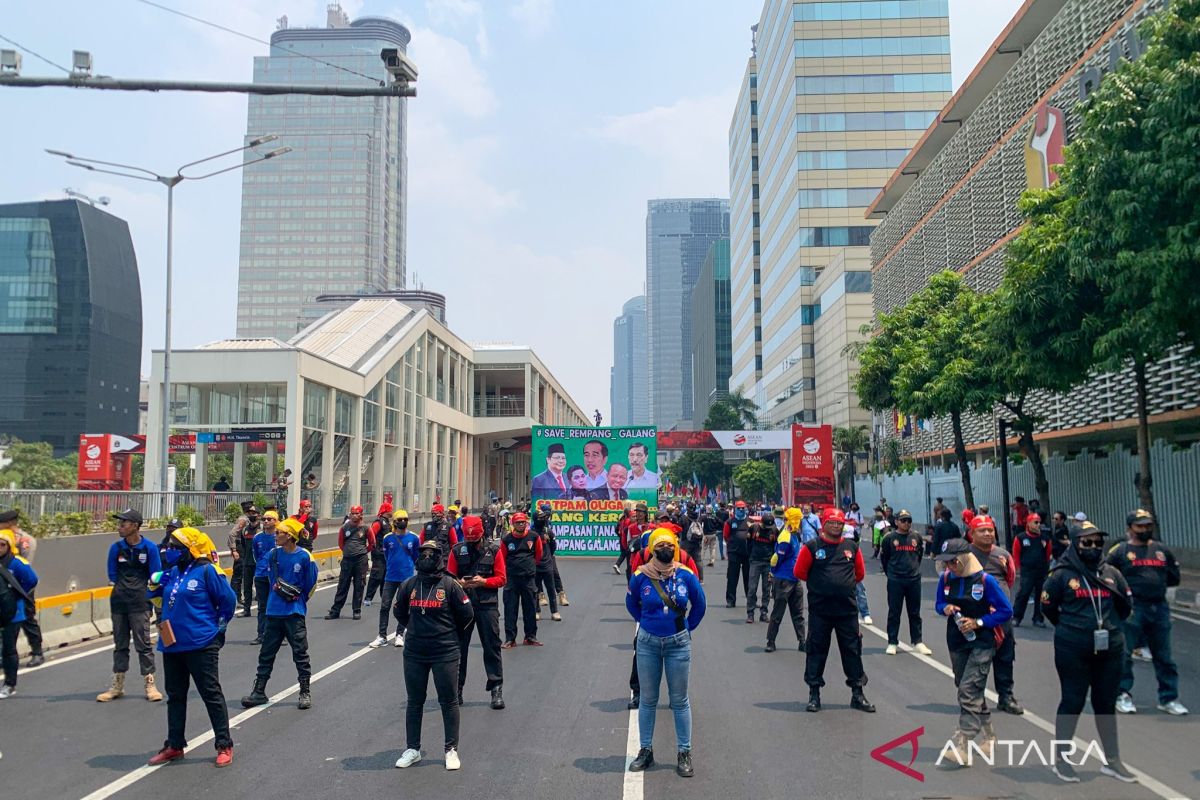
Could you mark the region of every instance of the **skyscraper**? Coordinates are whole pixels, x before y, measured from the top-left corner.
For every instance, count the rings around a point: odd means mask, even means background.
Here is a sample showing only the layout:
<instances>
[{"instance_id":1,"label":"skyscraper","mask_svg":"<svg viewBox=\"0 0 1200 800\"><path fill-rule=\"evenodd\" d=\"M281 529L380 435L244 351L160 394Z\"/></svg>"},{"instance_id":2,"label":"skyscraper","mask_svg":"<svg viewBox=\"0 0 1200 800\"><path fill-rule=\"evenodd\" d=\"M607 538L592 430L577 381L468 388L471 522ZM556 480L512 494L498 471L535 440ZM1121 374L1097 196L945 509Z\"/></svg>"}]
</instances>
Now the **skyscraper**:
<instances>
[{"instance_id":1,"label":"skyscraper","mask_svg":"<svg viewBox=\"0 0 1200 800\"><path fill-rule=\"evenodd\" d=\"M658 199L649 201L646 225L647 251L648 382L651 423L662 429L690 426L693 412L692 362L692 292L712 242L729 235L729 201L724 199Z\"/></svg>"},{"instance_id":2,"label":"skyscraper","mask_svg":"<svg viewBox=\"0 0 1200 800\"><path fill-rule=\"evenodd\" d=\"M856 306L865 306L870 292L868 244L872 223L863 218L866 209L951 94L948 0L866 0L862 2L816 2L812 0L767 0L755 30L754 47L730 127L732 335L734 354L730 389L740 389L760 406L760 420L771 428L795 422L859 424L870 420L857 406L851 388L854 370L832 370L819 375L817 352L838 352L856 334L847 323L815 327L822 310L817 290ZM836 268L845 274L816 286L819 273L841 256ZM836 342L815 342L817 333L838 337Z\"/></svg>"},{"instance_id":3,"label":"skyscraper","mask_svg":"<svg viewBox=\"0 0 1200 800\"><path fill-rule=\"evenodd\" d=\"M621 315L614 320L614 362L611 374L610 398L611 410L611 424L617 426L646 425L650 423L648 384L648 375L646 297L641 294L624 303Z\"/></svg>"},{"instance_id":4,"label":"skyscraper","mask_svg":"<svg viewBox=\"0 0 1200 800\"><path fill-rule=\"evenodd\" d=\"M701 427L713 402L727 395L731 368L731 334L729 265L730 255L728 238L715 240L710 248L693 292L692 320L693 342L692 376L693 382L693 422L697 428Z\"/></svg>"},{"instance_id":5,"label":"skyscraper","mask_svg":"<svg viewBox=\"0 0 1200 800\"><path fill-rule=\"evenodd\" d=\"M243 171L237 330L238 336L290 338L300 327L301 309L319 294L382 291L405 288L407 99L396 97L351 98L299 95L249 96L247 140L270 133L280 136L275 146L290 146L293 152ZM410 31L390 19L369 16L350 22L337 4L330 7L327 28L281 28L272 34L270 55L254 59L254 83L352 84L389 79L379 53L384 48L407 49Z\"/></svg>"}]
</instances>

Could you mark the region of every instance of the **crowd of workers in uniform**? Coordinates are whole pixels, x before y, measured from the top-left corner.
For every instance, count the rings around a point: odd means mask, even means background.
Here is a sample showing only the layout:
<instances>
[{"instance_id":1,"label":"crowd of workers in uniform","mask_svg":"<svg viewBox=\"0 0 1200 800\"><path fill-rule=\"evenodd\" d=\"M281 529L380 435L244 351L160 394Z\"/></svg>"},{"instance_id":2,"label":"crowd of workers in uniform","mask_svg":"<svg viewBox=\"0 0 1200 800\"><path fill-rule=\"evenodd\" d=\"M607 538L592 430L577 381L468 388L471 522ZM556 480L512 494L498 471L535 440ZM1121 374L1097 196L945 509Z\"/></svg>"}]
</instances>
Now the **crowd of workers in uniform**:
<instances>
[{"instance_id":1,"label":"crowd of workers in uniform","mask_svg":"<svg viewBox=\"0 0 1200 800\"><path fill-rule=\"evenodd\" d=\"M665 504L651 521L647 504L629 502L616 528L622 551L612 570L626 569L628 611L637 624L629 708L638 710L640 748L629 769L639 772L652 766L655 710L664 677L675 722L678 775L693 776L689 683L692 634L707 612L703 568L727 559L726 607L736 608L739 581L746 601L746 623L767 622L765 652L774 652L784 616L789 618L805 663L809 712L820 712L826 660L835 637L854 710L876 712L865 696L861 625L872 625L863 588L868 559L876 560L887 581L887 655L897 655L904 615L913 651L928 658L922 627L922 561L930 556L938 563L934 608L943 617L960 712L952 749L965 764L973 747L989 758L997 739L984 689L992 672L1001 712L1024 714L1014 692L1015 629L1032 599L1034 625L1054 624L1054 656L1061 689L1054 740L1070 741L1089 695L1105 757L1102 773L1130 783L1137 779L1121 764L1115 712L1136 713L1132 698L1134 649L1148 647L1158 683L1158 710L1177 716L1189 713L1179 700L1166 590L1181 580L1174 554L1153 536L1154 517L1141 509L1129 513L1124 540L1114 541L1082 515L1055 514L1052 526L1026 506L1010 552L998 544L998 526L984 507L963 514L964 530L952 522L945 507L933 509L939 521L927 538L914 532L912 514L880 505L871 524L871 556L862 545L865 523L858 508L754 508L740 500L729 505ZM404 646L407 742L397 768L420 762L422 714L431 675L443 717L445 768L459 769L458 731L469 644L478 630L491 709L504 709L502 651L516 646L519 616L525 645L535 647L543 602L557 621L567 601L554 555L556 547L550 504L542 501L531 513L493 506L474 516L461 506L433 505L430 521L410 532L408 513L385 500L369 524L360 505L351 508L337 534L341 563L335 596L325 620L338 620L348 598L355 621L379 593L378 633L370 647ZM117 514L117 536L108 553L114 647L111 685L95 699L107 703L124 696L132 643L148 702L164 699L155 678L152 624L162 658L168 737L150 765L182 759L188 686L194 683L212 723L218 768L231 763L233 746L218 667L227 625L235 615L250 616L257 600L258 669L243 707L263 706L278 650L287 642L296 668L299 709L312 708L306 616L319 571L311 553L320 528L306 500L290 517L246 503L229 539L234 574L227 581L209 536L173 520L160 544L144 538L142 514L131 508ZM37 542L19 530L16 511L0 512L0 629L3 633L3 699L16 693L16 640L22 629L30 641L30 667L43 662L33 601L38 579L30 563ZM1066 756L1053 760L1054 775L1067 783L1080 780Z\"/></svg>"}]
</instances>

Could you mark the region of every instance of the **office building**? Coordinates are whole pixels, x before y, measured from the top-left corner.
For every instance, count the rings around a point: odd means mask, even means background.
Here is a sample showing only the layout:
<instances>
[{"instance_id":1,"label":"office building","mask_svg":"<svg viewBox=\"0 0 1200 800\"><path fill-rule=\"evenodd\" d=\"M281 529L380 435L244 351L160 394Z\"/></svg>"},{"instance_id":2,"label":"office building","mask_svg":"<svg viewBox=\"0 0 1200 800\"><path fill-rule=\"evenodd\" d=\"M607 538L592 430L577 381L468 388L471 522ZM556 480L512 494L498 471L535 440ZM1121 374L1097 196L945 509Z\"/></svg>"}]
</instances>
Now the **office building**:
<instances>
[{"instance_id":1,"label":"office building","mask_svg":"<svg viewBox=\"0 0 1200 800\"><path fill-rule=\"evenodd\" d=\"M693 344L692 376L693 388L693 420L695 428L702 428L712 402L727 396L731 370L731 337L729 265L730 261L729 238L715 240L706 257L693 293L692 318Z\"/></svg>"},{"instance_id":2,"label":"office building","mask_svg":"<svg viewBox=\"0 0 1200 800\"><path fill-rule=\"evenodd\" d=\"M249 95L246 140L272 133L280 138L269 146L293 148L287 155L251 167L243 171L237 329L238 336L289 338L304 326L303 309L320 294L388 291L404 288L407 187L407 100L399 97L340 97L301 95ZM389 80L379 53L385 48L406 49L411 35L405 27L386 18L364 17L351 22L335 3L326 28L281 28L272 34L270 54L254 59L254 83L342 84Z\"/></svg>"},{"instance_id":3,"label":"office building","mask_svg":"<svg viewBox=\"0 0 1200 800\"><path fill-rule=\"evenodd\" d=\"M767 0L754 31L753 46L730 128L732 337L734 342L732 389L739 389L758 404L761 423L767 427L799 423L866 421L848 390L854 373L817 375L817 351L839 351L859 335L845 324L816 326L821 314L819 276L840 255L842 271L866 270L871 223L864 219L865 210L951 93L948 0L868 0L861 2ZM852 276L840 286L851 303L866 279ZM821 285L826 291L839 283L832 276ZM818 334L834 335L834 341L818 342ZM824 408L834 415L827 420L818 418Z\"/></svg>"},{"instance_id":4,"label":"office building","mask_svg":"<svg viewBox=\"0 0 1200 800\"><path fill-rule=\"evenodd\" d=\"M693 393L691 367L692 355L692 292L712 242L729 236L729 201L722 199L656 199L649 201L646 222L647 309L649 350L648 364L651 423L661 429L688 428L692 422Z\"/></svg>"},{"instance_id":5,"label":"office building","mask_svg":"<svg viewBox=\"0 0 1200 800\"><path fill-rule=\"evenodd\" d=\"M614 361L610 376L610 409L611 424L617 426L650 425L650 405L649 396L646 297L640 295L631 299L624 304L621 315L614 320Z\"/></svg>"},{"instance_id":6,"label":"office building","mask_svg":"<svg viewBox=\"0 0 1200 800\"><path fill-rule=\"evenodd\" d=\"M1080 121L1081 103L1120 57L1138 58L1143 48L1136 27L1167 4L1162 0L1033 0L1025 3L888 182L869 210L879 222L871 238L874 306L877 314L894 310L925 285L930 275L947 267L963 274L967 284L980 292L997 288L1004 274L1006 247L1025 222L1016 205L1026 188L1048 186L1064 145L1069 145ZM1133 381L1129 370L1099 376L1066 396L1034 395L1026 407L1042 420L1037 434L1044 448L1069 451L1091 442L1132 441L1136 418ZM1148 369L1151 434L1169 439L1192 438L1200 431L1200 364L1176 353ZM949 424L896 428L888 418L879 426L884 435L900 438L906 453L941 453L952 447ZM995 423L991 415L964 417L964 433L969 449L978 455L994 453Z\"/></svg>"},{"instance_id":7,"label":"office building","mask_svg":"<svg viewBox=\"0 0 1200 800\"><path fill-rule=\"evenodd\" d=\"M58 456L77 451L81 432L135 433L138 428L139 374L142 340L142 305L136 258L127 223L115 216L76 199L0 205L0 376L0 433L27 441L49 442Z\"/></svg>"}]
</instances>

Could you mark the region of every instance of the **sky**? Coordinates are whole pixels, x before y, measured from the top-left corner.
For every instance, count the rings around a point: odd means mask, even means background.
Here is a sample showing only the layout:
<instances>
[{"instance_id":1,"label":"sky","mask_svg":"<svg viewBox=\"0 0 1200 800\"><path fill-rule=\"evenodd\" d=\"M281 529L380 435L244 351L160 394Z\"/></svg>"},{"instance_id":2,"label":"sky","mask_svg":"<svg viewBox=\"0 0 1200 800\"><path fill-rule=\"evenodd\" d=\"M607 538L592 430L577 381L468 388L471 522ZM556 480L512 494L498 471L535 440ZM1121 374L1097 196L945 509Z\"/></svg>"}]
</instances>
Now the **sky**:
<instances>
[{"instance_id":1,"label":"sky","mask_svg":"<svg viewBox=\"0 0 1200 800\"><path fill-rule=\"evenodd\" d=\"M762 0L341 0L349 16L391 16L413 31L409 54L419 69L418 96L410 101L408 283L446 294L449 327L466 341L529 344L586 412L598 407L608 419L613 320L626 300L644 291L646 200L665 197L728 197L727 132ZM0 88L0 203L64 198L64 187L112 199L106 210L129 221L139 264L144 322L142 373L148 373L149 351L163 347L166 201L164 187L85 173L43 153L48 148L168 173L187 162L241 146L247 120L245 95ZM124 77L250 82L253 56L266 55L269 47L132 0L44 0L6 5L0 13L0 34L66 67L75 48L92 52L96 74ZM237 172L178 187L175 197L173 347L184 348L234 336L241 183ZM291 27L324 25L326 0L245 0L221 4L199 0L161 0L163 4L265 41L285 14ZM950 0L953 74L957 89L1018 8L1021 0ZM26 52L22 73L28 77L64 74Z\"/></svg>"}]
</instances>

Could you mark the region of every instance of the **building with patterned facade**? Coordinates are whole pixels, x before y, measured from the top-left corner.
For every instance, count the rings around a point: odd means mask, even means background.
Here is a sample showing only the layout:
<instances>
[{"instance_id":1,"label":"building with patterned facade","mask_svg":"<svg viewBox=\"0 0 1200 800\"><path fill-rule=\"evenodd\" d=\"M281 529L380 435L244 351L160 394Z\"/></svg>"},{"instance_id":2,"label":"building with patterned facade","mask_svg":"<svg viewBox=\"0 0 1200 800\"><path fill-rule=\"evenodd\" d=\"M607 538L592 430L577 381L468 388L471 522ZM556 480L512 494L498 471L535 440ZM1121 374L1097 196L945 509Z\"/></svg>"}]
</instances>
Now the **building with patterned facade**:
<instances>
[{"instance_id":1,"label":"building with patterned facade","mask_svg":"<svg viewBox=\"0 0 1200 800\"><path fill-rule=\"evenodd\" d=\"M855 2L766 0L754 32L753 47L729 131L731 217L732 390L740 390L758 404L761 424L772 428L794 423L860 424L870 418L858 408L850 388L855 369L817 369L818 352L837 352L860 335L844 323L861 312L841 316L841 323L819 327L821 292L833 288L849 305L864 305L869 287L868 246L872 222L864 219L864 211L951 94L948 6L947 0L898 0ZM839 270L864 273L847 279L831 275L818 287L822 271L839 258Z\"/></svg>"},{"instance_id":2,"label":"building with patterned facade","mask_svg":"<svg viewBox=\"0 0 1200 800\"><path fill-rule=\"evenodd\" d=\"M693 351L692 355L693 419L695 428L702 428L711 405L728 394L728 384L731 371L731 320L730 315L729 238L721 238L712 243L692 295L692 313Z\"/></svg>"},{"instance_id":3,"label":"building with patterned facade","mask_svg":"<svg viewBox=\"0 0 1200 800\"><path fill-rule=\"evenodd\" d=\"M1004 273L1006 247L1024 226L1016 203L1028 186L1046 186L1063 144L1069 143L1081 117L1081 104L1119 58L1138 58L1143 48L1136 27L1166 4L1161 0L1029 0L999 36L958 92L951 98L870 207L868 216L880 221L870 238L875 313L894 310L925 285L930 275L947 268L962 272L968 285L981 292L996 288ZM1132 379L1128 371L1101 375L1067 396L1045 395L1032 398L1032 410L1044 420L1037 434L1044 449L1071 452L1086 444L1132 441L1136 417ZM1200 430L1200 364L1177 353L1149 370L1152 435L1176 440L1196 437ZM878 421L881 434L901 437L909 454L948 453L952 443L948 425L933 424L928 430L897 431L891 419ZM994 417L965 418L964 430L970 451L991 453L997 435Z\"/></svg>"},{"instance_id":4,"label":"building with patterned facade","mask_svg":"<svg viewBox=\"0 0 1200 800\"><path fill-rule=\"evenodd\" d=\"M646 297L641 294L624 303L621 315L614 320L613 330L614 342L614 361L610 376L610 419L613 426L649 425L650 416Z\"/></svg>"}]
</instances>

